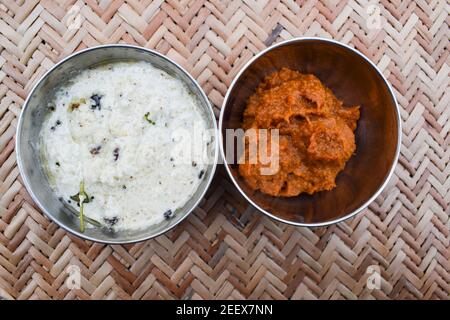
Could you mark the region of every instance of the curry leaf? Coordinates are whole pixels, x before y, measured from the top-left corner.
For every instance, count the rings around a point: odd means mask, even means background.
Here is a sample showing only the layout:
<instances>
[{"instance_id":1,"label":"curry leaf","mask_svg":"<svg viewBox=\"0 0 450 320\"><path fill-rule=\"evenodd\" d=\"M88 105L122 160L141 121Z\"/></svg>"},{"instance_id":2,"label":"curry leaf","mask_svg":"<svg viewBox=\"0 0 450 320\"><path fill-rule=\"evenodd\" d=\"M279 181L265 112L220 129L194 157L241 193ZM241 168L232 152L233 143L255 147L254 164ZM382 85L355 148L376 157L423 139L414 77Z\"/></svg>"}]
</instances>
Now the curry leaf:
<instances>
[{"instance_id":1,"label":"curry leaf","mask_svg":"<svg viewBox=\"0 0 450 320\"><path fill-rule=\"evenodd\" d=\"M155 125L156 123L156 122L152 120L149 116L150 116L150 113L148 112L144 115L144 119L148 121L150 124Z\"/></svg>"},{"instance_id":2,"label":"curry leaf","mask_svg":"<svg viewBox=\"0 0 450 320\"><path fill-rule=\"evenodd\" d=\"M90 198L85 191L84 186L84 181L83 179L80 183L80 189L79 193L70 197L70 198L78 203L80 208L79 216L80 226L80 231L84 233L85 228L84 213L84 203L88 203L90 202Z\"/></svg>"}]
</instances>

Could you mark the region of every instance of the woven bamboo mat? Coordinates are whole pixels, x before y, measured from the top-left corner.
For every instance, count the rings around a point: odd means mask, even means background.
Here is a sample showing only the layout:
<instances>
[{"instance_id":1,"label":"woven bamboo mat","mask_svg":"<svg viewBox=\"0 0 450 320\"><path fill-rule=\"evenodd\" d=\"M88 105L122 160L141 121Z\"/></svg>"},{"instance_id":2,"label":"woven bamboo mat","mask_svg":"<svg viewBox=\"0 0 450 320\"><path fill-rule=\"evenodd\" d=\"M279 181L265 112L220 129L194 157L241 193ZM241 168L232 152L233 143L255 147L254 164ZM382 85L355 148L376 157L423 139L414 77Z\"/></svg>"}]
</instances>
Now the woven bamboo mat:
<instances>
[{"instance_id":1,"label":"woven bamboo mat","mask_svg":"<svg viewBox=\"0 0 450 320\"><path fill-rule=\"evenodd\" d=\"M298 1L288 0L202 1L119 1L97 0L23 1L0 0L0 297L8 299L62 299L81 298L132 299L173 298L335 299L374 298L448 299L450 291L450 219L450 171L449 8L446 0L420 1ZM393 85L402 111L404 137L400 160L388 187L365 212L346 222L328 228L312 229L290 227L263 217L252 209L233 187L221 167L202 205L181 225L167 234L143 243L123 246L108 246L86 242L71 236L44 217L32 202L24 187L17 168L14 147L14 136L20 109L33 83L56 62L74 51L99 44L124 42L154 48L182 64L201 84L218 111L229 84L246 61L269 44L285 39L305 35L333 38L354 46L375 62ZM74 265L81 271L80 288L67 288Z\"/></svg>"}]
</instances>

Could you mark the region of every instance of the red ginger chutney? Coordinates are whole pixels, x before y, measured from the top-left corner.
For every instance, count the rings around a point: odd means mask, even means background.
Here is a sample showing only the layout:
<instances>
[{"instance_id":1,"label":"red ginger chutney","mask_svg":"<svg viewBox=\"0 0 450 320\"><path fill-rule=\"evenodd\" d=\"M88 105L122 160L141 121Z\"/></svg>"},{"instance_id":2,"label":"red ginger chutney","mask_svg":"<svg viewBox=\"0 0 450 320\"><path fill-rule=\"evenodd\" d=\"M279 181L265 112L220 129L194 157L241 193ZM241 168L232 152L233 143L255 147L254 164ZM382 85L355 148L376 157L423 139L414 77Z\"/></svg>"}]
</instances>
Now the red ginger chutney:
<instances>
[{"instance_id":1,"label":"red ginger chutney","mask_svg":"<svg viewBox=\"0 0 450 320\"><path fill-rule=\"evenodd\" d=\"M278 153L279 157L279 170L273 175L262 175L260 169L270 165L259 162L253 163L249 161L239 164L239 171L252 190L259 190L267 195L289 197L296 196L302 193L313 194L320 191L330 190L336 186L335 181L337 175L343 168L356 149L354 132L360 115L359 106L349 107L343 107L343 103L335 97L331 90L324 86L316 76L283 68L265 78L259 85L255 93L249 98L245 111L242 125L244 130L251 129L279 129ZM248 160L248 140L245 145L245 155ZM267 139L270 140L270 130Z\"/></svg>"}]
</instances>

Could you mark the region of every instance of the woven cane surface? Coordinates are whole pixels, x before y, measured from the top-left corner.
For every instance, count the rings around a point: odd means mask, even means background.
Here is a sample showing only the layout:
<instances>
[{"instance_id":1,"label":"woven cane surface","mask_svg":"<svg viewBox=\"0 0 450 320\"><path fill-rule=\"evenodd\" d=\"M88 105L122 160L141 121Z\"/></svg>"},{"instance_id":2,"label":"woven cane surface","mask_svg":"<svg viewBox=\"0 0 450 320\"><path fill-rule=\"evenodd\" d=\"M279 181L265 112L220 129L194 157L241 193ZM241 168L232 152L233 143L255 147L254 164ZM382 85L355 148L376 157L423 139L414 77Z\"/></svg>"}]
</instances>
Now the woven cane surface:
<instances>
[{"instance_id":1,"label":"woven cane surface","mask_svg":"<svg viewBox=\"0 0 450 320\"><path fill-rule=\"evenodd\" d=\"M145 1L72 0L66 1L0 0L0 296L4 299L218 299L448 299L450 291L450 178L449 6L446 0L418 1L354 1L338 0L322 1L264 0L227 1L223 0ZM375 62L393 86L400 106L403 125L403 142L399 163L387 188L364 212L352 219L331 227L315 229L297 228L278 223L257 213L240 195L220 167L206 198L192 215L174 230L153 240L137 244L108 246L84 241L70 235L43 216L27 193L18 171L14 147L14 137L20 110L31 87L51 66L74 51L99 44L128 43L156 49L183 65L198 81L205 90L218 113L228 86L246 61L270 44L297 36L320 36L335 39L354 46ZM69 285L77 268L81 271L79 287Z\"/></svg>"}]
</instances>

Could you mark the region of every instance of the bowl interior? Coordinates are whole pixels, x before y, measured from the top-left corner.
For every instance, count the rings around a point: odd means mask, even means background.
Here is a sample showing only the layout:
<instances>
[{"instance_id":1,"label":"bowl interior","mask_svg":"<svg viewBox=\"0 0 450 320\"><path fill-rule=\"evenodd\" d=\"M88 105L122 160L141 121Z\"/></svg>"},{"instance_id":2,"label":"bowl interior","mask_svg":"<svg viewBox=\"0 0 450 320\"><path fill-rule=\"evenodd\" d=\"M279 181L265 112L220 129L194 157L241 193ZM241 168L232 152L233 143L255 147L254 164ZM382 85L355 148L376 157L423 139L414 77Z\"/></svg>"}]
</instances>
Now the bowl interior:
<instances>
[{"instance_id":1,"label":"bowl interior","mask_svg":"<svg viewBox=\"0 0 450 320\"><path fill-rule=\"evenodd\" d=\"M313 195L302 195L290 198L274 197L250 189L238 172L237 157L231 157L233 164L226 164L235 183L256 206L284 221L296 224L318 224L331 222L344 217L364 206L381 187L389 175L391 168L396 160L397 148L399 137L399 126L396 102L383 78L373 66L361 56L352 50L336 43L317 39L302 39L280 45L266 52L251 63L236 80L230 91L223 107L221 127L222 140L225 141L225 130L241 128L242 115L248 99L265 76L284 67L316 75L347 106L361 105L361 116L355 133L357 147L356 152L347 163L344 170L336 177L337 187L330 191L319 192ZM232 155L227 148L227 144L223 144L224 155Z\"/></svg>"},{"instance_id":2,"label":"bowl interior","mask_svg":"<svg viewBox=\"0 0 450 320\"><path fill-rule=\"evenodd\" d=\"M144 240L162 233L178 223L192 210L201 198L209 185L215 169L217 148L215 143L210 143L208 153L211 158L204 179L191 199L181 208L176 211L172 219L139 231L127 231L112 233L96 228L87 228L83 234L79 233L78 218L74 217L55 195L48 183L47 178L41 166L38 145L39 133L47 111L46 104L52 99L57 88L74 74L84 69L103 63L119 60L135 60L146 61L180 79L184 82L199 101L209 128L214 129L216 125L214 115L205 96L193 80L179 67L160 55L140 48L127 46L106 46L91 49L73 56L62 62L58 65L42 79L31 94L22 112L20 124L17 135L18 162L28 190L41 209L63 228L89 240L112 243L123 243Z\"/></svg>"}]
</instances>

